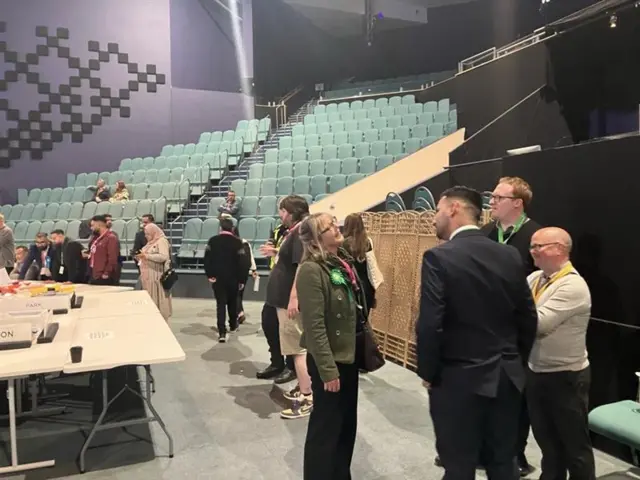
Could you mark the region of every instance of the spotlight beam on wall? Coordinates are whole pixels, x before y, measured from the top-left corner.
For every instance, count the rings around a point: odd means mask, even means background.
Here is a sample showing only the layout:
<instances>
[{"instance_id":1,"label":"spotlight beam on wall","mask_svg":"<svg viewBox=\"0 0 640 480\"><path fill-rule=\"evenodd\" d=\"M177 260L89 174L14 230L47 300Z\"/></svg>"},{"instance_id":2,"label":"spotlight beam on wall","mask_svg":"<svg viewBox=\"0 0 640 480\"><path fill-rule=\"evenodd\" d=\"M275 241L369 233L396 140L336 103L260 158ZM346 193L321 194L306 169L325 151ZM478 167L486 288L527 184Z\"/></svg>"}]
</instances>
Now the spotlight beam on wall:
<instances>
[{"instance_id":1,"label":"spotlight beam on wall","mask_svg":"<svg viewBox=\"0 0 640 480\"><path fill-rule=\"evenodd\" d=\"M235 53L241 86L243 97L244 118L249 119L255 118L252 104L251 87L249 83L246 53L242 36L242 31L241 18L238 12L238 0L230 0L231 19L235 49Z\"/></svg>"},{"instance_id":2,"label":"spotlight beam on wall","mask_svg":"<svg viewBox=\"0 0 640 480\"><path fill-rule=\"evenodd\" d=\"M237 5L234 5L236 2L236 0L229 0L231 5L231 8L226 5L220 0L214 0L214 2L231 14L232 18L233 19L237 19L242 22L242 18L237 14Z\"/></svg>"}]
</instances>

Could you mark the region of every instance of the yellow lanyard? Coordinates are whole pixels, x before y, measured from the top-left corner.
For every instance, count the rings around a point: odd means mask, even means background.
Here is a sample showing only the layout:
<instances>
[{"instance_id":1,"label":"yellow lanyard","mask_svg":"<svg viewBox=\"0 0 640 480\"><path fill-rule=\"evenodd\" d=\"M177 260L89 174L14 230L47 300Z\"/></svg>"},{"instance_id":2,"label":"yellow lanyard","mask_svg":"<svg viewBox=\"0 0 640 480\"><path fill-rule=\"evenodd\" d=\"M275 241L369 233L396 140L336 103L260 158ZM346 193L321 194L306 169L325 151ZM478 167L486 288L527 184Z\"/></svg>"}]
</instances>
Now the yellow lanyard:
<instances>
[{"instance_id":1,"label":"yellow lanyard","mask_svg":"<svg viewBox=\"0 0 640 480\"><path fill-rule=\"evenodd\" d=\"M540 286L542 279L544 275L540 275L535 281L532 290L536 305L544 292L550 285L561 278L573 273L573 265L569 261L561 270L552 275L548 281L544 285Z\"/></svg>"}]
</instances>

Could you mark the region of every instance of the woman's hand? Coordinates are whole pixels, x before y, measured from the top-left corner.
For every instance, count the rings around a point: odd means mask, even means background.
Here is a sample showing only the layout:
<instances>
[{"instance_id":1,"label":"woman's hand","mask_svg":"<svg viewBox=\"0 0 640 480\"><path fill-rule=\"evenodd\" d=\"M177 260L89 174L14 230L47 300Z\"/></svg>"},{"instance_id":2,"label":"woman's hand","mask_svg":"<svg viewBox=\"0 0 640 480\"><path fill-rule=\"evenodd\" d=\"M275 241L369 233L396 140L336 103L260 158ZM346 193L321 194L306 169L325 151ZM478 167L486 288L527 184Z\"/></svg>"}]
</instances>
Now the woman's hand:
<instances>
[{"instance_id":1,"label":"woman's hand","mask_svg":"<svg viewBox=\"0 0 640 480\"><path fill-rule=\"evenodd\" d=\"M340 380L338 377L337 379L327 382L324 383L324 389L329 392L336 393L340 391Z\"/></svg>"}]
</instances>

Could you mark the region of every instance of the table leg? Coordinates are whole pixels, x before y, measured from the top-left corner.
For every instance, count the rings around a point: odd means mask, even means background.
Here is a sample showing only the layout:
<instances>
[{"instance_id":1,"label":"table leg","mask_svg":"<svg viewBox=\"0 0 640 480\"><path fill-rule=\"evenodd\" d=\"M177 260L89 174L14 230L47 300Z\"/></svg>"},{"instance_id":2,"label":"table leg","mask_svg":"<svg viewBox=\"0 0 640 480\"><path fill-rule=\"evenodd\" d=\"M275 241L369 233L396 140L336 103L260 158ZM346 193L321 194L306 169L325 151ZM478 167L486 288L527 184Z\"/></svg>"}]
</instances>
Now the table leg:
<instances>
[{"instance_id":1,"label":"table leg","mask_svg":"<svg viewBox=\"0 0 640 480\"><path fill-rule=\"evenodd\" d=\"M33 417L61 414L65 412L66 406L44 408L40 408L38 404L38 396L37 379L30 378L26 380L29 385L31 400L31 411L23 411L22 400L23 383L21 379L16 379L16 391L15 395L16 403L16 418ZM0 420L8 419L8 415L0 415Z\"/></svg>"},{"instance_id":2,"label":"table leg","mask_svg":"<svg viewBox=\"0 0 640 480\"><path fill-rule=\"evenodd\" d=\"M34 469L55 466L55 461L54 460L18 465L17 442L16 415L15 379L8 379L8 386L7 395L9 411L10 442L11 454L11 466L0 468L0 474L16 472Z\"/></svg>"},{"instance_id":3,"label":"table leg","mask_svg":"<svg viewBox=\"0 0 640 480\"><path fill-rule=\"evenodd\" d=\"M145 388L146 399L144 395L140 395L143 400L147 405L155 420L156 420L167 437L169 442L169 457L173 459L174 453L173 440L166 426L161 418L155 409L151 402L151 394L152 396L151 386L152 380L155 390L155 381L151 374L151 369L149 365L145 365L146 390Z\"/></svg>"},{"instance_id":4,"label":"table leg","mask_svg":"<svg viewBox=\"0 0 640 480\"><path fill-rule=\"evenodd\" d=\"M128 426L150 423L154 421L158 422L161 428L169 440L169 457L173 459L174 453L174 447L173 440L167 429L165 424L160 416L151 402L152 380L150 373L150 365L145 367L145 392L139 392L133 389L127 384L110 400L108 399L107 378L107 371L102 371L102 391L103 409L96 422L91 429L84 443L80 453L79 464L81 473L86 472L86 467L85 456L91 442L97 432L110 429L119 428L124 428ZM143 400L152 415L142 418L113 422L103 424L104 419L110 406L126 391L130 392Z\"/></svg>"}]
</instances>

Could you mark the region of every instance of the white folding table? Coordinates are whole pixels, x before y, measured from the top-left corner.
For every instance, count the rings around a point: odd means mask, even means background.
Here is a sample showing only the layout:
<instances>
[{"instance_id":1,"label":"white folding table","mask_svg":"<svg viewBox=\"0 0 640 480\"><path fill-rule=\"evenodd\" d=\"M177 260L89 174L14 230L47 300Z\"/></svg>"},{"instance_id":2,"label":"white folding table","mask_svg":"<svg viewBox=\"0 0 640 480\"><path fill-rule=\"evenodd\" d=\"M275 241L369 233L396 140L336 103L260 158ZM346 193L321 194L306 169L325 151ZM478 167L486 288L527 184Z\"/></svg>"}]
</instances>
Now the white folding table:
<instances>
[{"instance_id":1,"label":"white folding table","mask_svg":"<svg viewBox=\"0 0 640 480\"><path fill-rule=\"evenodd\" d=\"M80 452L80 471L85 473L85 454L95 434L99 431L156 421L169 439L169 456L173 457L173 440L160 416L155 409L151 401L151 365L183 361L185 354L166 322L145 290L117 294L117 302L110 301L108 309L99 302L89 301L87 307L80 308L81 318L76 324L72 345L83 347L82 359L81 363L71 363L70 357L64 367L63 372L69 374L92 372L101 372L103 405L102 411L90 432ZM123 366L144 366L146 387L142 393L126 385L109 400L107 386L107 372L111 369ZM141 398L148 408L151 415L143 418L107 423L103 422L110 406L127 391Z\"/></svg>"},{"instance_id":2,"label":"white folding table","mask_svg":"<svg viewBox=\"0 0 640 480\"><path fill-rule=\"evenodd\" d=\"M16 380L34 375L60 372L68 360L70 344L74 334L75 324L75 314L71 314L55 316L53 320L59 324L59 328L53 342L48 344L34 344L30 348L0 352L0 379L6 379L8 383L7 395L9 410L10 441L11 455L11 465L6 467L0 467L0 474L11 473L53 466L56 462L52 460L23 464L19 464L17 446L16 417L16 403L15 384Z\"/></svg>"}]
</instances>

